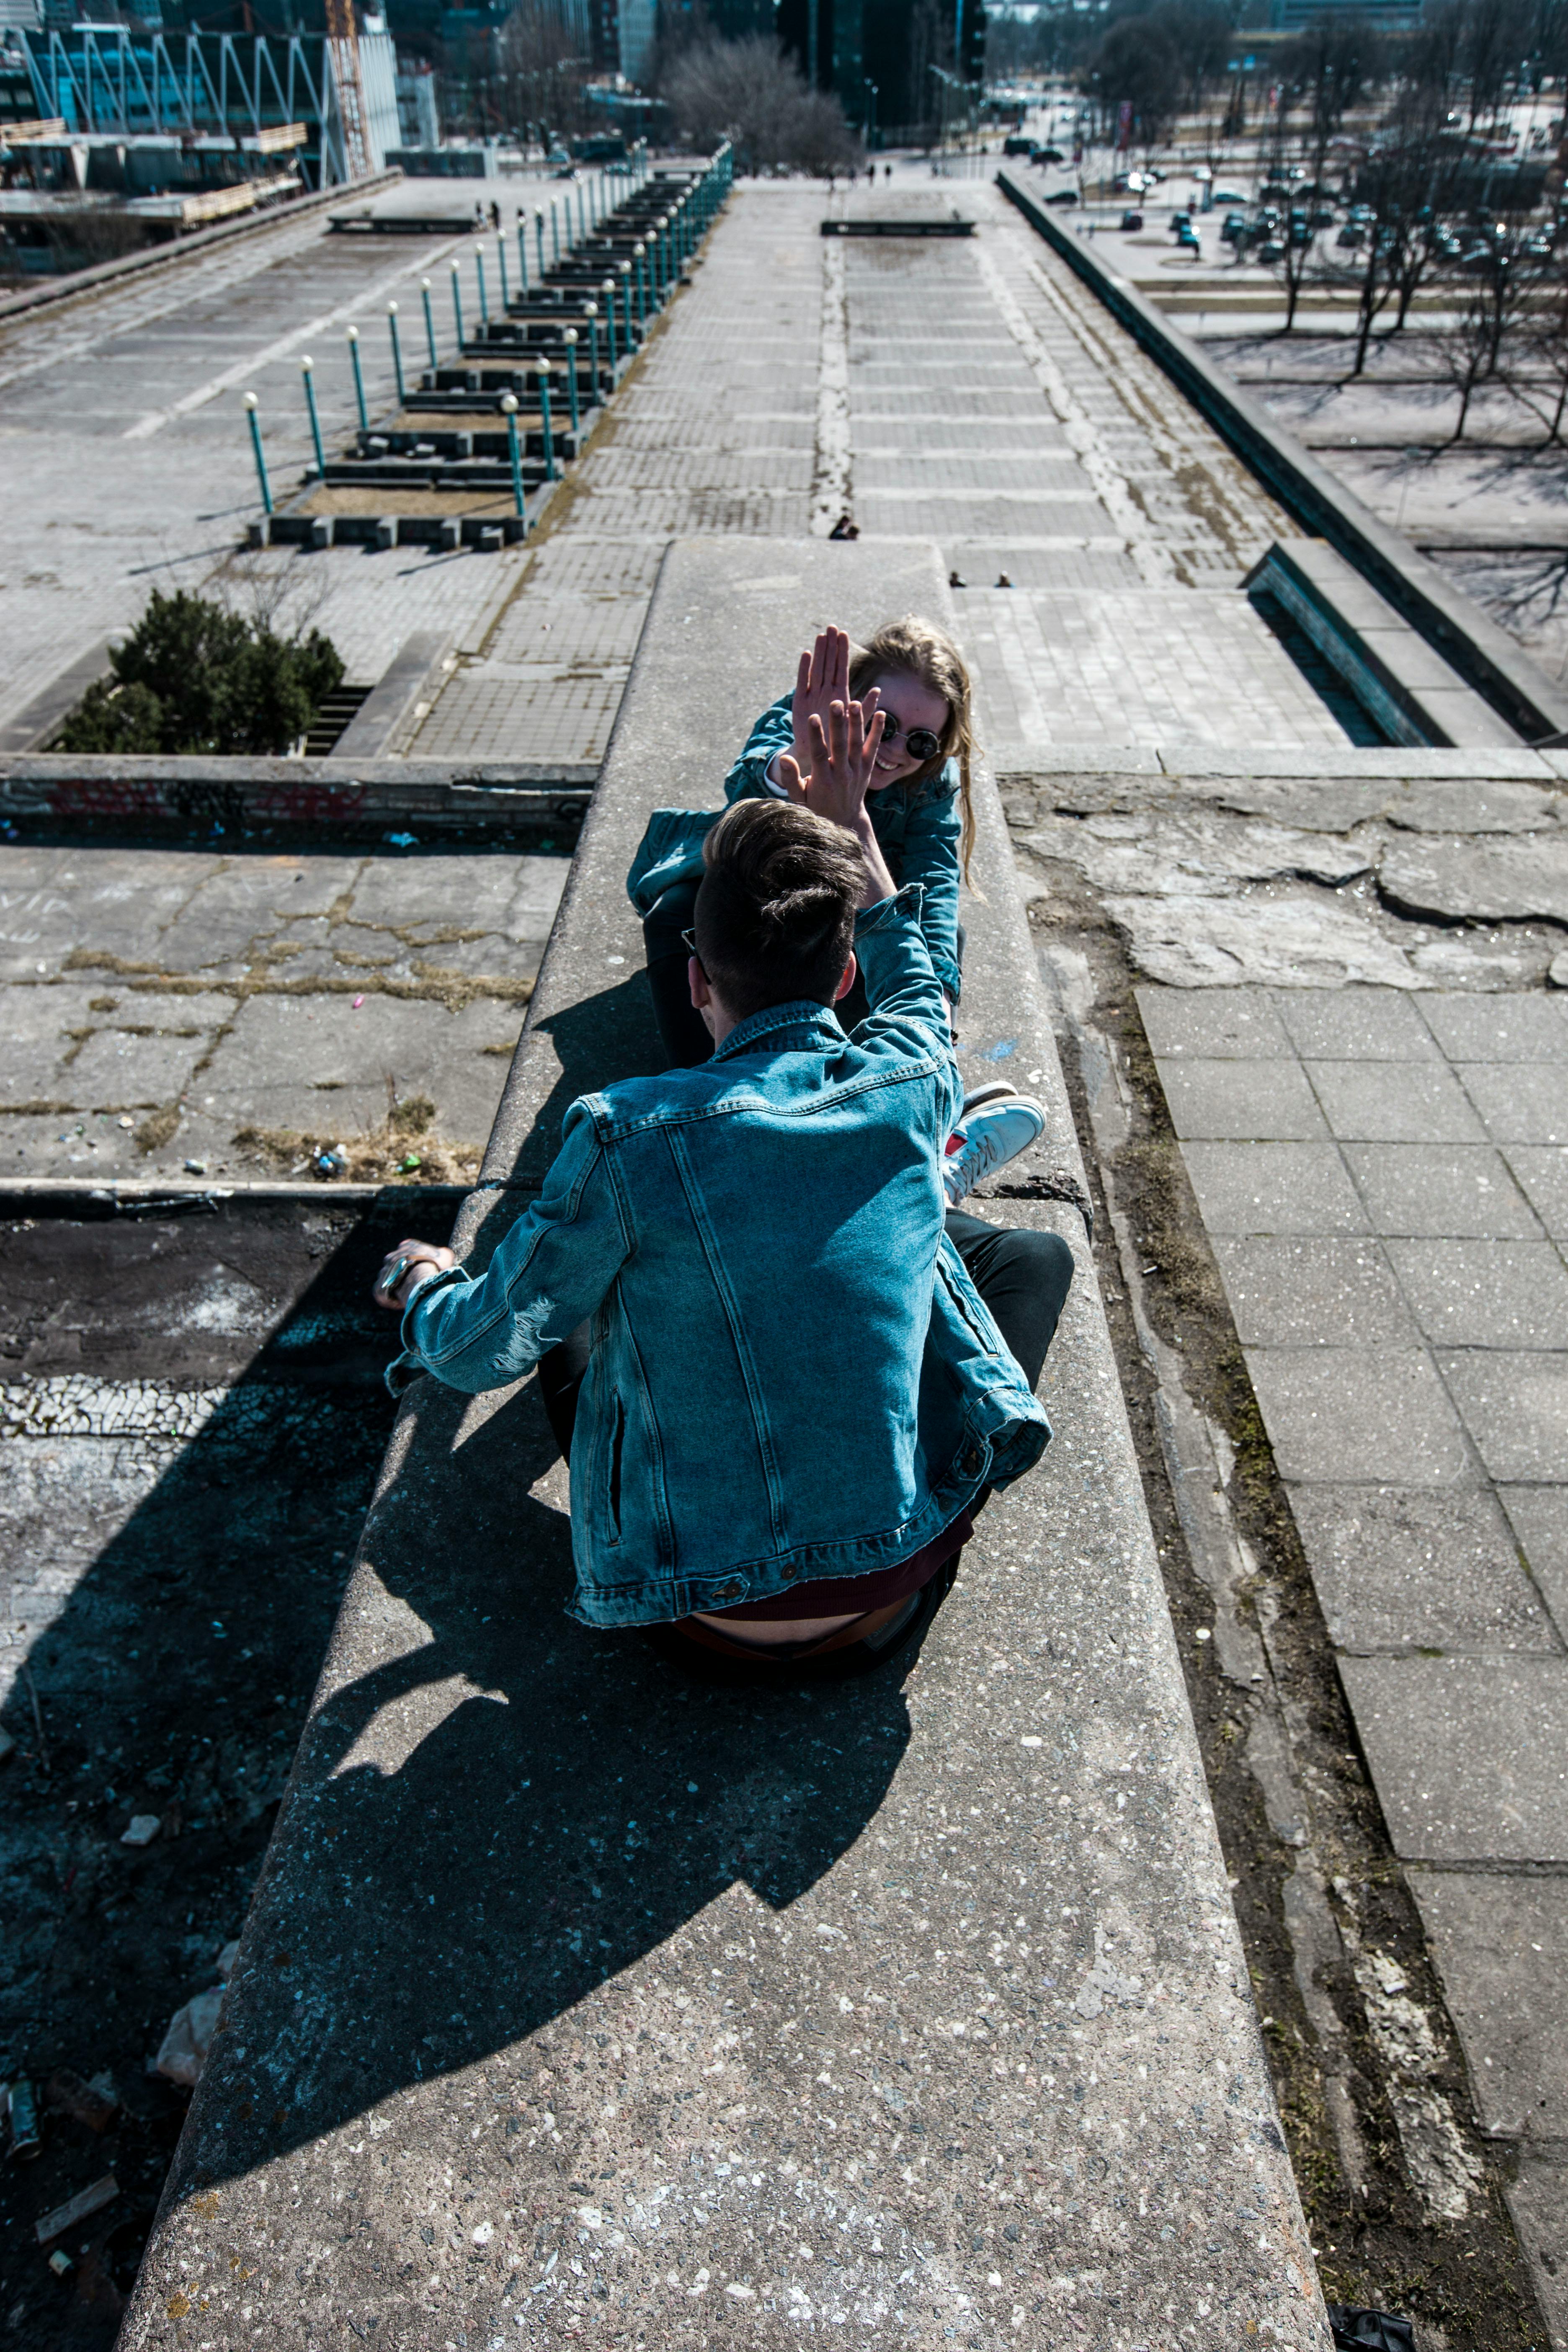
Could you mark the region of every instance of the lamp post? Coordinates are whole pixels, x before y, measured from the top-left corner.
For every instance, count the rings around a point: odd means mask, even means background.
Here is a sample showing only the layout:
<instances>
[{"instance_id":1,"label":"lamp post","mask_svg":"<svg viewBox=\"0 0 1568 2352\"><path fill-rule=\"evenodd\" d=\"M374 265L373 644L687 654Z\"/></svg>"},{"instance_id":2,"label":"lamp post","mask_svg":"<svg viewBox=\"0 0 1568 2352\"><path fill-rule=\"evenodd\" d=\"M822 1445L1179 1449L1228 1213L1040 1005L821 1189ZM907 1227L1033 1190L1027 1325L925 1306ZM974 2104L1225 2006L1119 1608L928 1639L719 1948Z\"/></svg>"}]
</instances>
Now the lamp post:
<instances>
[{"instance_id":1,"label":"lamp post","mask_svg":"<svg viewBox=\"0 0 1568 2352\"><path fill-rule=\"evenodd\" d=\"M275 511L265 459L258 415L258 395L248 391L244 396L244 404L247 412L254 458L265 512L269 516Z\"/></svg>"},{"instance_id":2,"label":"lamp post","mask_svg":"<svg viewBox=\"0 0 1568 2352\"><path fill-rule=\"evenodd\" d=\"M621 282L624 337L628 363L635 349L633 335L631 304L631 262L623 260L618 266L618 273Z\"/></svg>"},{"instance_id":3,"label":"lamp post","mask_svg":"<svg viewBox=\"0 0 1568 2352\"><path fill-rule=\"evenodd\" d=\"M523 520L526 537L526 510L517 424L518 401L515 395L509 392L501 396L500 406L506 416L510 460L516 512Z\"/></svg>"},{"instance_id":4,"label":"lamp post","mask_svg":"<svg viewBox=\"0 0 1568 2352\"><path fill-rule=\"evenodd\" d=\"M563 339L565 345L570 413L572 428L574 436L578 434L580 426L579 392L577 368L577 352L578 334L575 329L566 329Z\"/></svg>"},{"instance_id":5,"label":"lamp post","mask_svg":"<svg viewBox=\"0 0 1568 2352\"><path fill-rule=\"evenodd\" d=\"M423 277L420 281L424 314L431 369L436 370L439 364L431 303L431 279L427 277Z\"/></svg>"},{"instance_id":6,"label":"lamp post","mask_svg":"<svg viewBox=\"0 0 1568 2352\"><path fill-rule=\"evenodd\" d=\"M638 329L646 329L647 310L646 266L646 244L640 239L634 244L633 254L636 267L637 314Z\"/></svg>"},{"instance_id":7,"label":"lamp post","mask_svg":"<svg viewBox=\"0 0 1568 2352\"><path fill-rule=\"evenodd\" d=\"M553 483L558 478L553 448L553 436L550 395L551 362L542 359L537 364L537 370L544 448L544 458L547 482Z\"/></svg>"},{"instance_id":8,"label":"lamp post","mask_svg":"<svg viewBox=\"0 0 1568 2352\"><path fill-rule=\"evenodd\" d=\"M460 263L455 258L450 265L450 280L458 347L460 355L465 342L465 338L460 293Z\"/></svg>"},{"instance_id":9,"label":"lamp post","mask_svg":"<svg viewBox=\"0 0 1568 2352\"><path fill-rule=\"evenodd\" d=\"M351 324L346 331L352 362L358 417L361 431L368 431L368 419L359 345L359 334L357 327Z\"/></svg>"},{"instance_id":10,"label":"lamp post","mask_svg":"<svg viewBox=\"0 0 1568 2352\"><path fill-rule=\"evenodd\" d=\"M501 289L503 314L510 310L510 289L507 266L505 238L498 235L496 241L496 248Z\"/></svg>"},{"instance_id":11,"label":"lamp post","mask_svg":"<svg viewBox=\"0 0 1568 2352\"><path fill-rule=\"evenodd\" d=\"M552 200L550 210L552 236L552 257L554 263L559 266L561 259L558 207L555 200Z\"/></svg>"},{"instance_id":12,"label":"lamp post","mask_svg":"<svg viewBox=\"0 0 1568 2352\"><path fill-rule=\"evenodd\" d=\"M593 300L584 304L584 314L589 323L590 343L590 406L597 405L600 397L599 327L597 305Z\"/></svg>"},{"instance_id":13,"label":"lamp post","mask_svg":"<svg viewBox=\"0 0 1568 2352\"><path fill-rule=\"evenodd\" d=\"M535 207L534 218L536 236L536 247L539 276L542 286L545 276L546 268L544 252L544 217L542 206Z\"/></svg>"},{"instance_id":14,"label":"lamp post","mask_svg":"<svg viewBox=\"0 0 1568 2352\"><path fill-rule=\"evenodd\" d=\"M527 252L526 222L523 213L520 211L516 230L520 260L522 293L525 299L530 291Z\"/></svg>"},{"instance_id":15,"label":"lamp post","mask_svg":"<svg viewBox=\"0 0 1568 2352\"><path fill-rule=\"evenodd\" d=\"M609 370L613 390L618 374L618 363L616 347L616 288L615 278L607 276L602 282L600 291L605 299Z\"/></svg>"},{"instance_id":16,"label":"lamp post","mask_svg":"<svg viewBox=\"0 0 1568 2352\"><path fill-rule=\"evenodd\" d=\"M476 247L476 260L479 300L481 324L489 326L489 315L483 246L479 244Z\"/></svg>"},{"instance_id":17,"label":"lamp post","mask_svg":"<svg viewBox=\"0 0 1568 2352\"><path fill-rule=\"evenodd\" d=\"M316 460L317 472L324 480L325 460L313 384L313 359L308 354L302 356L300 363Z\"/></svg>"},{"instance_id":18,"label":"lamp post","mask_svg":"<svg viewBox=\"0 0 1568 2352\"><path fill-rule=\"evenodd\" d=\"M398 303L394 299L387 306L388 322L399 407L407 405L398 323Z\"/></svg>"}]
</instances>

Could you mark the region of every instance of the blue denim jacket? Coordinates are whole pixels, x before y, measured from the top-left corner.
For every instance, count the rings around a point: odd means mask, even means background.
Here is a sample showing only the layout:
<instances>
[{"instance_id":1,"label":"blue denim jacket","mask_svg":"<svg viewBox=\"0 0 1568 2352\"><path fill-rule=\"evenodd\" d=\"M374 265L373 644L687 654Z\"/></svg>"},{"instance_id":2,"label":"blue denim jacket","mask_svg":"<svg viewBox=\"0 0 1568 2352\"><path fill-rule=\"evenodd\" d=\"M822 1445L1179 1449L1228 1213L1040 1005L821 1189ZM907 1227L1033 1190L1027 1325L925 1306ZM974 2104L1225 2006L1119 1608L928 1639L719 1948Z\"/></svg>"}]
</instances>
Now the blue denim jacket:
<instances>
[{"instance_id":1,"label":"blue denim jacket","mask_svg":"<svg viewBox=\"0 0 1568 2352\"><path fill-rule=\"evenodd\" d=\"M934 1538L986 1485L1004 1486L1037 1461L1051 1433L1046 1417L944 1234L939 1157L961 1098L940 992L921 933L919 891L907 889L861 914L856 939L873 1012L849 1039L829 1010L811 1002L770 1007L739 1025L705 1065L619 1083L574 1103L541 1197L505 1234L482 1276L452 1268L417 1291L404 1317L405 1359L455 1388L474 1392L512 1381L589 1317L593 1350L581 1391L570 1465L576 1618L604 1628L661 1622L778 1594L802 1580L859 1575L898 1564Z\"/></svg>"},{"instance_id":2,"label":"blue denim jacket","mask_svg":"<svg viewBox=\"0 0 1568 2352\"><path fill-rule=\"evenodd\" d=\"M938 982L956 1005L963 987L957 941L961 826L959 805L960 776L957 763L950 759L934 777L869 793L866 800L876 835L892 877L900 885L920 884L925 895L921 927ZM793 739L792 696L786 694L759 718L742 753L725 780L727 802L751 797L783 797L782 789L769 782L766 772L776 753L788 750Z\"/></svg>"}]
</instances>

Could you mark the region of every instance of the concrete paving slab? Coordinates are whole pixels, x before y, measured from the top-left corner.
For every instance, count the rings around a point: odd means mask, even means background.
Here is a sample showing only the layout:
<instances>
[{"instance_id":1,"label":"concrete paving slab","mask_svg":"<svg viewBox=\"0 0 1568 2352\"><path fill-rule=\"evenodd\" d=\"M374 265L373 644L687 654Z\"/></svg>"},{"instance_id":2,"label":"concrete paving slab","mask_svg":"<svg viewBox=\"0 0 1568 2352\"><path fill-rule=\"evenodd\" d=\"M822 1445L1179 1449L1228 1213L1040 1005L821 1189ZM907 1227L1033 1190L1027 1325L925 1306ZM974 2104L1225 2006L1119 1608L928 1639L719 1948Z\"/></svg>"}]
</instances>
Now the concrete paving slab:
<instances>
[{"instance_id":1,"label":"concrete paving slab","mask_svg":"<svg viewBox=\"0 0 1568 2352\"><path fill-rule=\"evenodd\" d=\"M1430 1863L1568 1863L1568 1659L1384 1659L1342 1657L1339 1668L1394 1848L1405 1860Z\"/></svg>"},{"instance_id":2,"label":"concrete paving slab","mask_svg":"<svg viewBox=\"0 0 1568 2352\"><path fill-rule=\"evenodd\" d=\"M1541 1350L1481 1352L1438 1350L1437 1360L1446 1383L1491 1477L1507 1483L1568 1482L1568 1354Z\"/></svg>"},{"instance_id":3,"label":"concrete paving slab","mask_svg":"<svg viewBox=\"0 0 1568 2352\"><path fill-rule=\"evenodd\" d=\"M1289 1053L1289 1040L1275 1004L1265 992L1245 988L1196 992L1143 986L1133 992L1150 1045L1157 1059L1235 1057L1266 1060Z\"/></svg>"},{"instance_id":4,"label":"concrete paving slab","mask_svg":"<svg viewBox=\"0 0 1568 2352\"><path fill-rule=\"evenodd\" d=\"M1183 1155L1205 1224L1211 1234L1321 1235L1365 1233L1368 1220L1336 1148L1331 1144L1195 1142L1182 1145Z\"/></svg>"},{"instance_id":5,"label":"concrete paving slab","mask_svg":"<svg viewBox=\"0 0 1568 2352\"><path fill-rule=\"evenodd\" d=\"M1488 1134L1451 1072L1436 1059L1415 1063L1310 1061L1304 1065L1332 1133L1341 1139L1421 1142L1485 1142Z\"/></svg>"},{"instance_id":6,"label":"concrete paving slab","mask_svg":"<svg viewBox=\"0 0 1568 2352\"><path fill-rule=\"evenodd\" d=\"M1568 1148L1512 1146L1508 1153L1509 1164L1544 1229L1557 1241L1568 1240Z\"/></svg>"},{"instance_id":7,"label":"concrete paving slab","mask_svg":"<svg viewBox=\"0 0 1568 2352\"><path fill-rule=\"evenodd\" d=\"M1568 1882L1561 1877L1413 1872L1411 1883L1466 2056L1478 2118L1484 2131L1514 2139L1549 2141L1568 2139L1568 2016L1560 1995L1568 1965Z\"/></svg>"},{"instance_id":8,"label":"concrete paving slab","mask_svg":"<svg viewBox=\"0 0 1568 2352\"><path fill-rule=\"evenodd\" d=\"M1568 1146L1568 1063L1462 1063L1456 1066L1492 1139L1501 1143Z\"/></svg>"},{"instance_id":9,"label":"concrete paving slab","mask_svg":"<svg viewBox=\"0 0 1568 2352\"><path fill-rule=\"evenodd\" d=\"M521 1025L518 1009L482 999L454 1013L434 1003L410 1003L368 993L357 1013L346 994L318 998L258 996L246 1001L204 1076L203 1094L212 1101L214 1125L234 1130L247 1126L321 1134L325 1125L378 1127L387 1116L389 1082L401 1100L422 1095L435 1102L437 1129L456 1144L479 1141L495 1102L498 1062L503 1070Z\"/></svg>"},{"instance_id":10,"label":"concrete paving slab","mask_svg":"<svg viewBox=\"0 0 1568 2352\"><path fill-rule=\"evenodd\" d=\"M1561 995L1548 993L1468 996L1446 992L1428 997L1422 1011L1444 1052L1455 1062L1568 1061L1568 1004Z\"/></svg>"},{"instance_id":11,"label":"concrete paving slab","mask_svg":"<svg viewBox=\"0 0 1568 2352\"><path fill-rule=\"evenodd\" d=\"M1387 1236L1539 1238L1542 1228L1510 1175L1502 1156L1487 1145L1346 1144L1343 1156L1374 1229Z\"/></svg>"},{"instance_id":12,"label":"concrete paving slab","mask_svg":"<svg viewBox=\"0 0 1568 2352\"><path fill-rule=\"evenodd\" d=\"M1322 1114L1300 1065L1293 1061L1201 1060L1194 1057L1162 1066L1162 1082L1176 1133L1184 1139L1312 1139L1326 1134Z\"/></svg>"},{"instance_id":13,"label":"concrete paving slab","mask_svg":"<svg viewBox=\"0 0 1568 2352\"><path fill-rule=\"evenodd\" d=\"M1213 1244L1238 1337L1244 1347L1383 1347L1417 1344L1419 1335L1382 1246L1373 1240L1331 1237L1228 1236L1215 1234Z\"/></svg>"},{"instance_id":14,"label":"concrete paving slab","mask_svg":"<svg viewBox=\"0 0 1568 2352\"><path fill-rule=\"evenodd\" d=\"M1421 1349L1307 1348L1247 1349L1247 1366L1279 1470L1287 1482L1312 1481L1445 1486L1473 1481L1474 1465L1463 1431L1430 1357ZM1367 1409L1373 1397L1378 1400L1375 1415Z\"/></svg>"},{"instance_id":15,"label":"concrete paving slab","mask_svg":"<svg viewBox=\"0 0 1568 2352\"><path fill-rule=\"evenodd\" d=\"M1377 1654L1517 1651L1561 1655L1563 1645L1521 1563L1510 1527L1489 1489L1297 1485L1290 1489L1290 1501L1331 1642L1342 1652Z\"/></svg>"},{"instance_id":16,"label":"concrete paving slab","mask_svg":"<svg viewBox=\"0 0 1568 2352\"><path fill-rule=\"evenodd\" d=\"M184 1092L197 1061L208 1048L209 1034L193 1024L184 1035L170 1034L142 1037L110 1029L99 1032L83 1045L66 1076L72 1097L85 1108L119 1110L160 1106Z\"/></svg>"},{"instance_id":17,"label":"concrete paving slab","mask_svg":"<svg viewBox=\"0 0 1568 2352\"><path fill-rule=\"evenodd\" d=\"M226 2028L198 2089L126 2326L136 2342L168 2347L190 2303L215 2352L268 2340L301 2348L341 2323L510 2341L523 2289L526 2330L576 2333L604 2304L616 2332L670 2345L730 2321L770 2339L841 2323L938 2352L963 2333L1015 2341L1066 2275L1102 2324L1155 2341L1169 2301L1304 2352L1325 2326L1272 2101L1108 1338L1086 1269L1048 1383L1058 1433L1045 1467L986 1512L960 1584L910 1673L783 1701L679 1682L639 1642L590 1634L560 1616L570 1572L563 1486L533 1385L473 1402L417 1381L405 1405L240 1958ZM487 1160L489 1179L528 1185L553 1150L564 1101L656 1053L641 974L606 962L636 940L623 876L651 805L712 795L718 740L826 604L858 630L891 600L947 614L940 572L908 551L816 545L772 551L776 586L741 611L731 582L756 553L715 541L673 551ZM985 782L966 991L966 1055L1018 1037L1070 1158L1071 1122L996 800ZM519 1194L477 1197L457 1238L481 1250ZM353 2194L353 2242L324 2241L320 2218ZM1074 1213L1021 1200L1009 1210L1070 1235Z\"/></svg>"},{"instance_id":18,"label":"concrete paving slab","mask_svg":"<svg viewBox=\"0 0 1568 2352\"><path fill-rule=\"evenodd\" d=\"M1292 1044L1303 1057L1336 1062L1424 1062L1435 1058L1438 1049L1416 1003L1405 992L1385 989L1349 987L1331 992L1279 990L1272 1000Z\"/></svg>"},{"instance_id":19,"label":"concrete paving slab","mask_svg":"<svg viewBox=\"0 0 1568 2352\"><path fill-rule=\"evenodd\" d=\"M1527 2153L1521 2160L1517 2179L1504 2192L1555 2352L1568 2352L1568 2165L1552 2158Z\"/></svg>"},{"instance_id":20,"label":"concrete paving slab","mask_svg":"<svg viewBox=\"0 0 1568 2352\"><path fill-rule=\"evenodd\" d=\"M1568 1488L1557 1486L1502 1486L1498 1492L1537 1586L1563 1638L1568 1642Z\"/></svg>"},{"instance_id":21,"label":"concrete paving slab","mask_svg":"<svg viewBox=\"0 0 1568 2352\"><path fill-rule=\"evenodd\" d=\"M1426 1337L1436 1343L1459 1348L1548 1349L1561 1345L1568 1333L1568 1272L1558 1251L1548 1243L1425 1239L1388 1243L1388 1254L1405 1297Z\"/></svg>"}]
</instances>

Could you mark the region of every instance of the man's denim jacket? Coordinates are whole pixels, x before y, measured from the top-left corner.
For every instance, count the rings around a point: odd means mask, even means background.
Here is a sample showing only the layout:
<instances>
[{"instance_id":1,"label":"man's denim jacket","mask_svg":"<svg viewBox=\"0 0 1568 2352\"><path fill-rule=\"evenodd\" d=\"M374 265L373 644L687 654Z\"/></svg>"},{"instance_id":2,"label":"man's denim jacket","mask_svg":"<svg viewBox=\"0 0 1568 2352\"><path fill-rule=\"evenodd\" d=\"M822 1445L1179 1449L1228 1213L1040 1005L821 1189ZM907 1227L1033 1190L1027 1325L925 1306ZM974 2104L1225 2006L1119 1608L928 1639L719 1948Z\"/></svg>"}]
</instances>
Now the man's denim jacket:
<instances>
[{"instance_id":1,"label":"man's denim jacket","mask_svg":"<svg viewBox=\"0 0 1568 2352\"><path fill-rule=\"evenodd\" d=\"M572 1104L541 1198L508 1231L481 1277L455 1267L423 1286L405 1312L405 1362L468 1392L510 1383L589 1317L594 1344L579 1400L570 1467L577 1619L604 1628L661 1622L780 1594L801 1580L858 1576L900 1563L932 1540L986 1486L1004 1486L1035 1464L1051 1435L1046 1417L944 1234L940 1155L961 1102L941 995L921 933L919 890L905 889L860 915L855 939L873 1012L848 1038L829 1009L807 1001L767 1008L737 1026L706 1065L617 1083Z\"/></svg>"},{"instance_id":2,"label":"man's denim jacket","mask_svg":"<svg viewBox=\"0 0 1568 2352\"><path fill-rule=\"evenodd\" d=\"M924 893L922 929L937 980L955 1005L963 989L957 941L960 871L960 777L957 763L950 759L933 777L868 793L867 803L878 842L894 880L901 885L920 884ZM752 797L784 797L783 788L769 782L767 772L774 757L793 741L792 696L785 695L760 717L742 754L725 780L727 802Z\"/></svg>"}]
</instances>

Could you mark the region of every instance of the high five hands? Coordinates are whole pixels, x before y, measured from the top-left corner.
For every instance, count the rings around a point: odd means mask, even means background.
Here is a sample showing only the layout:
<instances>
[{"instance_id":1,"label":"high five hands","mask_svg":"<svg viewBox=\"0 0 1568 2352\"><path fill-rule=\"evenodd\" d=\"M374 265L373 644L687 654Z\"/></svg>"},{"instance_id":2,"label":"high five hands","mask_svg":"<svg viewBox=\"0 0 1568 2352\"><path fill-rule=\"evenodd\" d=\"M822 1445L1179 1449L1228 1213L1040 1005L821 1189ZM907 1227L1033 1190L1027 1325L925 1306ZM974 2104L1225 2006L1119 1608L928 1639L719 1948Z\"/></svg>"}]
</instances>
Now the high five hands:
<instances>
[{"instance_id":1,"label":"high five hands","mask_svg":"<svg viewBox=\"0 0 1568 2352\"><path fill-rule=\"evenodd\" d=\"M834 703L849 704L850 641L845 631L829 627L817 635L814 646L801 655L792 705L793 741L789 749L797 767L805 773L810 773L813 761L812 719L816 719L826 731ZM873 687L861 700L868 726L879 703L879 691Z\"/></svg>"},{"instance_id":2,"label":"high five hands","mask_svg":"<svg viewBox=\"0 0 1568 2352\"><path fill-rule=\"evenodd\" d=\"M779 755L775 774L791 800L856 835L867 863L868 879L863 906L894 895L896 888L883 859L866 806L866 794L873 781L884 725L875 688L858 701L848 695L848 639L843 631L823 631L811 652L802 656L794 708L795 743L790 753Z\"/></svg>"}]
</instances>

